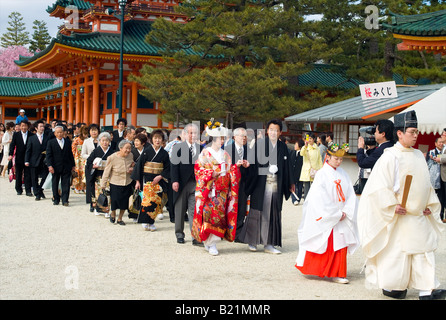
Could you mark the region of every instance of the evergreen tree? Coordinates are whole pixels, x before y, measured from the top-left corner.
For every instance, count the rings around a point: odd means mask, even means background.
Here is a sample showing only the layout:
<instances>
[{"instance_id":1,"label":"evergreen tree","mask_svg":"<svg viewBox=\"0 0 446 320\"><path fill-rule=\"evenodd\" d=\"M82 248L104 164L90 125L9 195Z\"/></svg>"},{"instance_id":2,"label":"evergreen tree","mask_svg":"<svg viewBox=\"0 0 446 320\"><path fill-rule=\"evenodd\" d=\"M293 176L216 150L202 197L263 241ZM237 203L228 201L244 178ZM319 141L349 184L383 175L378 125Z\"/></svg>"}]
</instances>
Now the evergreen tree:
<instances>
[{"instance_id":1,"label":"evergreen tree","mask_svg":"<svg viewBox=\"0 0 446 320\"><path fill-rule=\"evenodd\" d=\"M34 20L33 25L34 33L32 34L32 38L30 42L30 50L34 52L44 50L46 47L50 42L51 38L48 32L48 29L45 22L42 20Z\"/></svg>"},{"instance_id":2,"label":"evergreen tree","mask_svg":"<svg viewBox=\"0 0 446 320\"><path fill-rule=\"evenodd\" d=\"M313 41L305 35L306 22L303 16L291 5L292 1L255 1L231 0L222 1L186 0L177 10L189 17L186 24L173 23L159 18L153 25L153 29L146 39L150 44L158 46L165 60L154 65L147 65L141 71L141 75L132 78L144 87L141 93L151 100L159 101L165 113L163 117L165 121L173 121L177 115L182 121L207 120L211 117L226 117L228 124L239 121L254 120L266 121L274 116L282 117L302 109L303 105L290 89L290 80L306 71L306 66L334 54L322 40Z\"/></svg>"},{"instance_id":3,"label":"evergreen tree","mask_svg":"<svg viewBox=\"0 0 446 320\"><path fill-rule=\"evenodd\" d=\"M349 0L262 0L225 0L221 1L189 0L182 3L178 10L187 16L187 24L176 24L161 18L157 20L146 40L151 44L160 48L160 53L165 57L164 61L145 66L139 76L132 77L145 88L140 92L150 99L161 103L165 121L207 120L210 116L226 118L229 125L233 122L252 120L266 121L273 116L282 117L359 95L359 89L347 90L322 87L310 88L300 85L298 76L312 68L314 63L322 62L331 65L334 72L341 72L352 81L375 82L392 80L395 73L406 79L427 79L433 82L445 82L446 78L444 70L444 58L423 52L397 50L398 39L382 28L371 29L366 26L368 15L365 10L368 5L375 5L378 9L378 22L390 22L391 14L411 15L445 9L446 1L412 0L369 0L365 1ZM309 20L308 15L318 15L319 19ZM259 96L253 96L251 92L257 92Z\"/></svg>"},{"instance_id":4,"label":"evergreen tree","mask_svg":"<svg viewBox=\"0 0 446 320\"><path fill-rule=\"evenodd\" d=\"M376 0L359 1L339 0L335 2L328 0L319 0L320 6L315 11L323 17L314 23L314 33L325 40L331 48L338 48L339 54L333 55L327 63L340 66L346 71L347 76L367 82L375 82L392 80L395 73L402 75L404 79L412 78L416 80L424 78L434 82L445 81L446 74L441 71L445 60L423 52L407 51L398 51L397 44L401 41L394 38L392 33L382 29L368 29L365 25L368 15L364 9L369 5L375 5L378 9L379 23L385 22L390 24L391 14L410 15L436 11L446 8L446 1L408 0L388 0L384 1Z\"/></svg>"},{"instance_id":5,"label":"evergreen tree","mask_svg":"<svg viewBox=\"0 0 446 320\"><path fill-rule=\"evenodd\" d=\"M0 38L1 45L2 47L15 46L23 46L29 44L30 40L29 39L29 32L25 31L26 30L24 21L22 22L23 18L19 12L13 12L8 16L9 20L7 30Z\"/></svg>"}]
</instances>

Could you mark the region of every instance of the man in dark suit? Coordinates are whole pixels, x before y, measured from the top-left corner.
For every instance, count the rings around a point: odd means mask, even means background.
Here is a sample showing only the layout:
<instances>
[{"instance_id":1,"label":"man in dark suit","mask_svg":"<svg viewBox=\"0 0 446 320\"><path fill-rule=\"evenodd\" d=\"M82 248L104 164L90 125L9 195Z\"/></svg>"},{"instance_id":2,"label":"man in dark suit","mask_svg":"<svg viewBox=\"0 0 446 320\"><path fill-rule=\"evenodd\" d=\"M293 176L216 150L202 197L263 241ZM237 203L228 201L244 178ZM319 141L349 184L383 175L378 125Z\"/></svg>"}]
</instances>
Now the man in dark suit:
<instances>
[{"instance_id":1,"label":"man in dark suit","mask_svg":"<svg viewBox=\"0 0 446 320\"><path fill-rule=\"evenodd\" d=\"M25 187L25 191L27 196L34 196L31 192L32 183L31 182L31 177L29 168L25 166L25 159L26 147L30 137L34 134L28 131L29 127L29 122L23 120L20 124L20 131L14 133L10 146L8 161L12 159L15 151L15 169L16 179L15 188L19 196L23 193L22 184L22 176L23 176Z\"/></svg>"},{"instance_id":2,"label":"man in dark suit","mask_svg":"<svg viewBox=\"0 0 446 320\"><path fill-rule=\"evenodd\" d=\"M118 146L120 141L124 139L124 132L127 125L127 120L124 118L119 118L117 121L117 130L114 130L112 133L113 138L112 140L114 145Z\"/></svg>"},{"instance_id":3,"label":"man in dark suit","mask_svg":"<svg viewBox=\"0 0 446 320\"><path fill-rule=\"evenodd\" d=\"M249 165L250 161L249 160L253 161L255 159L248 159L247 138L247 133L244 128L238 127L233 132L234 143L229 144L225 147L225 151L231 156L231 164L237 164L240 170L241 178L239 183L238 204L238 208L236 230L236 235L235 242L241 242L238 238L241 230L244 223L245 217L247 213L247 204L248 196L245 190L248 173L247 168L243 165L243 161Z\"/></svg>"},{"instance_id":4,"label":"man in dark suit","mask_svg":"<svg viewBox=\"0 0 446 320\"><path fill-rule=\"evenodd\" d=\"M49 172L52 173L52 182L53 204L57 206L60 202L60 196L58 192L59 182L61 179L62 203L64 206L68 206L68 202L70 190L71 173L75 166L74 158L71 147L71 141L64 138L65 127L61 125L57 125L54 131L55 138L48 141L46 153L46 158Z\"/></svg>"},{"instance_id":5,"label":"man in dark suit","mask_svg":"<svg viewBox=\"0 0 446 320\"><path fill-rule=\"evenodd\" d=\"M184 221L185 214L187 210L190 229L191 231L195 206L195 189L196 183L194 169L194 165L201 151L201 147L197 142L199 131L197 126L193 124L188 124L184 129L186 136L186 141L174 145L171 155L171 178L173 194L173 202L175 214L175 232L178 243L185 244ZM194 240L192 244L198 244Z\"/></svg>"},{"instance_id":6,"label":"man in dark suit","mask_svg":"<svg viewBox=\"0 0 446 320\"><path fill-rule=\"evenodd\" d=\"M361 169L371 169L368 171L371 171L376 162L381 156L386 148L394 146L393 137L394 125L392 121L384 119L378 120L375 124L376 129L374 134L376 142L378 146L375 148L365 153L365 145L363 137L360 136L358 139L358 148L356 156L357 161L358 165ZM360 189L362 190L367 182L367 178L361 177L360 182L361 184Z\"/></svg>"},{"instance_id":7,"label":"man in dark suit","mask_svg":"<svg viewBox=\"0 0 446 320\"><path fill-rule=\"evenodd\" d=\"M32 186L35 197L35 200L40 200L41 198L45 198L42 187L48 174L48 168L45 163L46 149L49 138L48 134L44 134L45 128L43 121L38 120L35 124L37 130L36 134L30 137L26 147L25 160L25 166L30 168ZM41 183L38 182L39 176L41 177Z\"/></svg>"},{"instance_id":8,"label":"man in dark suit","mask_svg":"<svg viewBox=\"0 0 446 320\"><path fill-rule=\"evenodd\" d=\"M295 186L295 193L291 194L292 201L294 205L299 205L302 195L303 187L303 181L300 181L300 176L303 163L303 158L300 154L300 149L305 145L305 141L301 140L296 141L295 146L293 151L290 151L290 156L291 172Z\"/></svg>"}]
</instances>

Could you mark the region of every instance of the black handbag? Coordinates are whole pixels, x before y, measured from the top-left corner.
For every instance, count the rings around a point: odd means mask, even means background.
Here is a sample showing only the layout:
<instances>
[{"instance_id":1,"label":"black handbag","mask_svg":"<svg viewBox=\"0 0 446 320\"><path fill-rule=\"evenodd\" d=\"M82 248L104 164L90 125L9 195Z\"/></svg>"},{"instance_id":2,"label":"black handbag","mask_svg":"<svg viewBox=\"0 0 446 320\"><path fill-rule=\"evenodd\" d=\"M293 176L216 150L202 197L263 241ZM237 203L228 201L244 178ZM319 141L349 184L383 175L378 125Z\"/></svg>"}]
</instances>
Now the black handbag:
<instances>
[{"instance_id":1,"label":"black handbag","mask_svg":"<svg viewBox=\"0 0 446 320\"><path fill-rule=\"evenodd\" d=\"M101 206L102 207L107 207L108 205L108 199L105 193L106 192L104 192L100 194L97 199L97 204Z\"/></svg>"},{"instance_id":2,"label":"black handbag","mask_svg":"<svg viewBox=\"0 0 446 320\"><path fill-rule=\"evenodd\" d=\"M361 195L365 186L367 179L365 179L359 178L355 183L353 186L355 194L357 195Z\"/></svg>"}]
</instances>

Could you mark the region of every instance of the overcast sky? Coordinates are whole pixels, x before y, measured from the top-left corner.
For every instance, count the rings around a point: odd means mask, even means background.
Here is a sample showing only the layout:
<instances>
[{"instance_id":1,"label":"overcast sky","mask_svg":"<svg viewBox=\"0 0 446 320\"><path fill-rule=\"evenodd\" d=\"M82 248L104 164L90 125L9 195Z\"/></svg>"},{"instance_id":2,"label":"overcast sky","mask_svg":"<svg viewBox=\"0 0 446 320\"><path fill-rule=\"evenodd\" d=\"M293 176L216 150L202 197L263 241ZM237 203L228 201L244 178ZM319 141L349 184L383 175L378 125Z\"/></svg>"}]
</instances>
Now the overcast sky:
<instances>
[{"instance_id":1,"label":"overcast sky","mask_svg":"<svg viewBox=\"0 0 446 320\"><path fill-rule=\"evenodd\" d=\"M62 19L51 17L46 10L49 6L56 2L56 0L0 0L0 34L5 33L8 26L8 17L12 11L17 11L22 15L25 26L31 37L34 30L32 28L34 20L43 20L47 25L51 37L55 37L58 31L58 27L64 23Z\"/></svg>"}]
</instances>

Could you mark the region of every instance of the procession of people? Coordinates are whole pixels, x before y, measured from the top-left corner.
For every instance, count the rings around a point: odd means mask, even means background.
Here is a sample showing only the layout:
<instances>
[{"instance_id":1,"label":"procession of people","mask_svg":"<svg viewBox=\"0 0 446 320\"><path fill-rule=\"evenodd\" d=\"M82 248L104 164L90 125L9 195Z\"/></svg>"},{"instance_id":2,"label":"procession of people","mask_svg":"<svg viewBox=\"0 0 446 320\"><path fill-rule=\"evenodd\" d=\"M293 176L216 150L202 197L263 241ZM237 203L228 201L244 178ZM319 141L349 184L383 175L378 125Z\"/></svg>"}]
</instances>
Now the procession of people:
<instances>
[{"instance_id":1,"label":"procession of people","mask_svg":"<svg viewBox=\"0 0 446 320\"><path fill-rule=\"evenodd\" d=\"M70 206L70 192L85 196L86 211L105 216L110 223L124 226L123 217L125 213L146 231L156 231L155 220L163 216L163 209L167 208L178 245L184 244L190 236L192 245L203 248L212 256L219 255L218 243L223 240L245 244L247 251L258 251L261 245L265 253L281 254L283 201L290 199L296 207L303 201L301 225L296 226L299 249L294 265L302 274L331 279L340 284L348 284L347 254L354 254L360 246L365 253L365 280L381 289L385 297L404 298L408 288L420 290L420 299L445 299L446 290L440 289L435 273L435 252L443 229L446 155L446 128L436 144L437 150L428 156L413 148L418 136L416 113L408 112L395 116L395 123L379 122L378 129L386 128L384 142L393 142L368 159L361 159L363 163L374 161L360 196L356 194L349 176L341 167L350 145L334 143L332 133L302 135L291 149L282 138L282 120L272 119L265 126L265 136L249 141L246 128L237 128L232 132L213 118L205 124L203 133L195 123L186 125L180 136L169 140L167 130L156 129L149 133L127 124L126 119L117 119L117 131L105 132L96 124L78 124L75 136L69 136L68 123L56 120L48 125L41 119L32 124L26 119L21 119L19 129L13 133L13 123L7 123L3 139L2 177L7 173L19 196L24 192L37 201L51 197L53 205ZM439 172L432 181L431 166ZM407 176L413 178L408 189Z\"/></svg>"}]
</instances>

